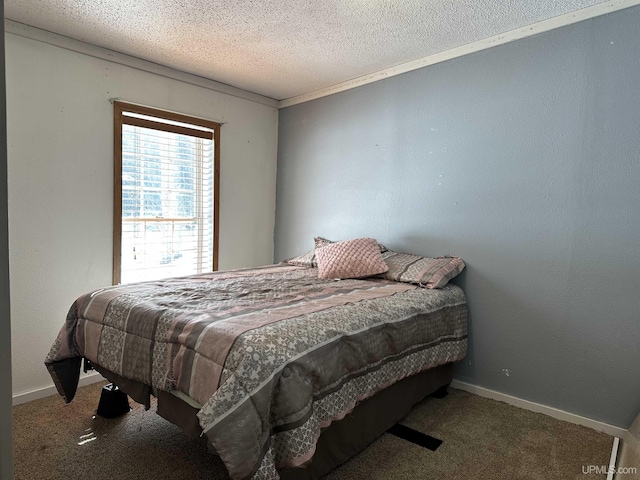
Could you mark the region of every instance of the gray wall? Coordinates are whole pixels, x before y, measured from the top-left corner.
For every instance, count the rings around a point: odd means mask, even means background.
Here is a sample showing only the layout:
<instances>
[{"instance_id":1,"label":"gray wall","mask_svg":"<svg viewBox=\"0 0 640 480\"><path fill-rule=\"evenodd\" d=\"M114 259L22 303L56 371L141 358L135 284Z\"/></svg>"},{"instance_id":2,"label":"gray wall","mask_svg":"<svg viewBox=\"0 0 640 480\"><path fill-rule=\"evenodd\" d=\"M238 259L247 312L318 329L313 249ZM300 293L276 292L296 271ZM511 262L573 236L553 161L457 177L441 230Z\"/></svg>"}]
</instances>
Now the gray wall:
<instances>
[{"instance_id":1,"label":"gray wall","mask_svg":"<svg viewBox=\"0 0 640 480\"><path fill-rule=\"evenodd\" d=\"M9 263L8 238L7 177L6 108L4 46L4 23L0 30L0 480L9 480L13 477L11 398L11 343L9 297ZM0 18L4 18L3 13L3 2L0 6Z\"/></svg>"},{"instance_id":2,"label":"gray wall","mask_svg":"<svg viewBox=\"0 0 640 480\"><path fill-rule=\"evenodd\" d=\"M466 289L470 308L470 352L456 370L456 379L626 428L640 407L640 7L636 7L282 110L280 114L275 261L312 249L312 236L319 235L338 240L361 236L372 236L396 250L428 255L457 254L467 262L467 270L456 281Z\"/></svg>"}]
</instances>

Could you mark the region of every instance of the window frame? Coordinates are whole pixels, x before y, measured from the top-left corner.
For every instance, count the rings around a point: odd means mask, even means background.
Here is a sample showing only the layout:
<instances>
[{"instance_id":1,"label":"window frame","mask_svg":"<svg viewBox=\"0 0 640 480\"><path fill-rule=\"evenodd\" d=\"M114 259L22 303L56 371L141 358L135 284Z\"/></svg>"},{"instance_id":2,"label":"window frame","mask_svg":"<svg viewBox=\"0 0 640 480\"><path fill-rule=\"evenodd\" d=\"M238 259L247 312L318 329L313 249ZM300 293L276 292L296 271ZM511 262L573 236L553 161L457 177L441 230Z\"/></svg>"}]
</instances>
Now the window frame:
<instances>
[{"instance_id":1,"label":"window frame","mask_svg":"<svg viewBox=\"0 0 640 480\"><path fill-rule=\"evenodd\" d=\"M213 258L212 271L218 271L219 219L220 178L220 123L201 118L126 102L114 101L114 192L113 225L113 265L112 280L114 285L119 284L121 279L122 231L122 133L124 124L139 126L146 123L151 128L159 129L183 135L188 128L182 126L167 124L153 125L154 122L124 115L125 112L150 116L166 120L194 125L207 128L213 131L214 150L213 169Z\"/></svg>"}]
</instances>

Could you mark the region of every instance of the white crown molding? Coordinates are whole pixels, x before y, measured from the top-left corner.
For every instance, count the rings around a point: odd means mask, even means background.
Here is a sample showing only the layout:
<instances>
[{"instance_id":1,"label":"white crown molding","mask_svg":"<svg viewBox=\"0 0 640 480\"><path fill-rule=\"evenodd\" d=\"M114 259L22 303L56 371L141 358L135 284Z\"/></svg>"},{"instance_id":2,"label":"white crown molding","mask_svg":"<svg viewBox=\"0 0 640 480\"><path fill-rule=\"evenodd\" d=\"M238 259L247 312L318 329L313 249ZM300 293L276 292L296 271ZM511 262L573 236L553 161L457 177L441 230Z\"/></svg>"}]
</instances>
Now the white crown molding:
<instances>
[{"instance_id":1,"label":"white crown molding","mask_svg":"<svg viewBox=\"0 0 640 480\"><path fill-rule=\"evenodd\" d=\"M450 387L470 392L479 396L499 401L527 410L547 415L557 419L571 423L588 427L615 437L625 438L629 430L588 418L551 407L526 400L474 385L456 380L452 380Z\"/></svg>"},{"instance_id":2,"label":"white crown molding","mask_svg":"<svg viewBox=\"0 0 640 480\"><path fill-rule=\"evenodd\" d=\"M638 5L640 5L640 0L611 0L599 4L513 30L412 61L343 82L311 92L288 98L279 102L279 108L284 108L334 94L415 70L514 41L573 24L596 17Z\"/></svg>"},{"instance_id":3,"label":"white crown molding","mask_svg":"<svg viewBox=\"0 0 640 480\"><path fill-rule=\"evenodd\" d=\"M620 10L640 5L640 0L610 0L599 4L513 30L425 57L359 77L311 92L288 98L280 101L205 78L81 41L14 21L5 18L5 33L24 37L97 58L205 88L276 108L284 108L355 88L472 53L542 33Z\"/></svg>"},{"instance_id":4,"label":"white crown molding","mask_svg":"<svg viewBox=\"0 0 640 480\"><path fill-rule=\"evenodd\" d=\"M278 107L278 101L270 98L235 87L148 61L61 35L7 19L4 19L5 33L11 34L38 41L72 51L168 78L254 102L276 108Z\"/></svg>"}]
</instances>

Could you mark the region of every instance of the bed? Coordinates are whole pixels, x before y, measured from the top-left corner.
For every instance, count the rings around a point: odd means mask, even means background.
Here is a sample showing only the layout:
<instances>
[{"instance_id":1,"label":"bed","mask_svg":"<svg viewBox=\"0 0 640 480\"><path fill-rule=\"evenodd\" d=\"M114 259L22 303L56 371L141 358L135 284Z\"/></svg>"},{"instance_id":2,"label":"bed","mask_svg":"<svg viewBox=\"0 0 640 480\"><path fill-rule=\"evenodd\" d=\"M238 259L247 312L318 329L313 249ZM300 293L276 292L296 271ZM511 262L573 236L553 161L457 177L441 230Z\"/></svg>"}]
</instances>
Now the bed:
<instances>
[{"instance_id":1,"label":"bed","mask_svg":"<svg viewBox=\"0 0 640 480\"><path fill-rule=\"evenodd\" d=\"M364 448L405 415L415 403L451 382L451 364L465 357L467 346L467 310L464 292L452 283L436 290L378 277L338 280L318 278L318 269L284 263L275 265L103 288L82 296L74 302L45 362L61 396L69 403L75 394L83 360L137 401L149 407L151 394L158 398L157 412L192 435L205 435L212 450L220 456L232 479L316 479Z\"/></svg>"}]
</instances>

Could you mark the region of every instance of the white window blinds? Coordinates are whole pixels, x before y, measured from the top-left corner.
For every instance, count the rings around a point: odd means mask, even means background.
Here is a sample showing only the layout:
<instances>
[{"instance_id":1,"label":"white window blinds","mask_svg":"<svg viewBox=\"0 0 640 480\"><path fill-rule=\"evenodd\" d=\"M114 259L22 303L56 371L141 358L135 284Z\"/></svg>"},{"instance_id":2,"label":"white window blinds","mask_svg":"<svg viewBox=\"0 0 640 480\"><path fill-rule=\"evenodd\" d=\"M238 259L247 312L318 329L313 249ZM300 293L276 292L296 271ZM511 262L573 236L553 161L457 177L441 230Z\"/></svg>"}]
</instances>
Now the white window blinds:
<instances>
[{"instance_id":1,"label":"white window blinds","mask_svg":"<svg viewBox=\"0 0 640 480\"><path fill-rule=\"evenodd\" d=\"M114 268L114 279L120 284L207 272L214 269L215 246L216 195L215 140L217 123L212 128L124 109L121 116L120 207L120 239L119 279Z\"/></svg>"}]
</instances>

